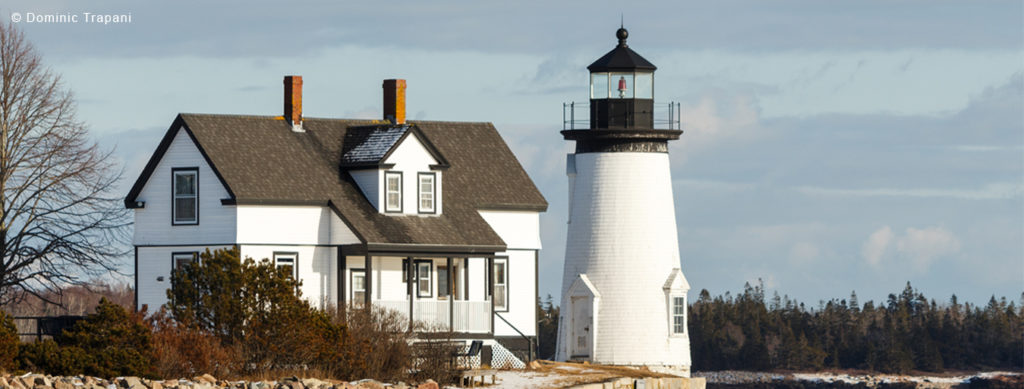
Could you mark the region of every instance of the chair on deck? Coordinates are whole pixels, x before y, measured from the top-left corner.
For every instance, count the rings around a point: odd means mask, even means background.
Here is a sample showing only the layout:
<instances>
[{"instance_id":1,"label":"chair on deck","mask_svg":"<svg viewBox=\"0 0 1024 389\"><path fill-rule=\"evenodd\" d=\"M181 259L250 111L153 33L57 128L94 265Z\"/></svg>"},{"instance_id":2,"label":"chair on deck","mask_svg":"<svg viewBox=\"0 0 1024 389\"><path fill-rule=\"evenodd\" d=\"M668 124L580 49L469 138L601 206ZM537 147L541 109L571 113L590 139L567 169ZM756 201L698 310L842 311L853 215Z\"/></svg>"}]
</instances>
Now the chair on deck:
<instances>
[{"instance_id":1,"label":"chair on deck","mask_svg":"<svg viewBox=\"0 0 1024 389\"><path fill-rule=\"evenodd\" d=\"M483 340L474 340L467 351L463 353L457 351L452 354L453 359L455 362L457 368L469 368L468 363L464 364L463 362L463 358L470 358L478 355L482 349L483 345Z\"/></svg>"}]
</instances>

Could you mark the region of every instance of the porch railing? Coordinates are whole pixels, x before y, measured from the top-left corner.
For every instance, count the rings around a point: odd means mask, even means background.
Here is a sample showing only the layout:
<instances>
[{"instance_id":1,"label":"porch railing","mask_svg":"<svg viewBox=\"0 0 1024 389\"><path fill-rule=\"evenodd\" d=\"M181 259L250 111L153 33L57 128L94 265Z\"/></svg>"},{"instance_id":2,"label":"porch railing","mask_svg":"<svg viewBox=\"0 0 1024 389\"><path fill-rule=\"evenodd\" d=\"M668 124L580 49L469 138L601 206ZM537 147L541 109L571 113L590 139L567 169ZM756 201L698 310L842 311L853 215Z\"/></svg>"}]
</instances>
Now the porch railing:
<instances>
[{"instance_id":1,"label":"porch railing","mask_svg":"<svg viewBox=\"0 0 1024 389\"><path fill-rule=\"evenodd\" d=\"M427 330L447 331L450 327L454 332L479 333L486 333L491 331L491 301L465 301L457 300L452 302L444 300L440 301L413 301L413 320L424 323L428 326ZM378 306L398 311L407 319L409 312L409 300L376 300L372 302ZM450 312L450 307L454 307L453 316Z\"/></svg>"}]
</instances>

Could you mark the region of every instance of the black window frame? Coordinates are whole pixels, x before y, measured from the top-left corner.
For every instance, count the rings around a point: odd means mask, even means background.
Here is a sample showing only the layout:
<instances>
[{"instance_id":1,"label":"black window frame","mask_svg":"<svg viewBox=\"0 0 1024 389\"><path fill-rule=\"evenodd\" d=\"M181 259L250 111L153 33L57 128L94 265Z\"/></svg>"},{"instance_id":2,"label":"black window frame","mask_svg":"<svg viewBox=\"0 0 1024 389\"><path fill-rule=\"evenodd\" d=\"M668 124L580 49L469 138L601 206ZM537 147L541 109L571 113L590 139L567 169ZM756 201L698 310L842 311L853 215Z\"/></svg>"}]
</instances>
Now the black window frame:
<instances>
[{"instance_id":1,"label":"black window frame","mask_svg":"<svg viewBox=\"0 0 1024 389\"><path fill-rule=\"evenodd\" d=\"M417 298L430 298L434 297L434 283L436 277L432 276L435 268L434 261L430 259L418 259L414 261L415 289ZM419 265L424 263L429 265L429 269L428 273L430 276L428 279L428 290L427 294L423 294L420 288L420 278Z\"/></svg>"},{"instance_id":2,"label":"black window frame","mask_svg":"<svg viewBox=\"0 0 1024 389\"><path fill-rule=\"evenodd\" d=\"M384 190L383 209L385 213L395 213L399 214L404 212L403 202L404 204L404 176L402 171L394 171L386 170L384 173ZM389 208L389 197L388 180L389 176L397 176L399 185L398 190L398 207L396 211Z\"/></svg>"},{"instance_id":3,"label":"black window frame","mask_svg":"<svg viewBox=\"0 0 1024 389\"><path fill-rule=\"evenodd\" d=\"M193 262L198 262L200 258L198 251L180 251L176 252L171 252L171 273L179 269L177 262L178 256L190 255Z\"/></svg>"},{"instance_id":4,"label":"black window frame","mask_svg":"<svg viewBox=\"0 0 1024 389\"><path fill-rule=\"evenodd\" d=\"M278 260L278 256L293 256L292 269L292 276L294 280L298 280L299 253L294 251L273 251L272 258L274 263L275 269L279 267Z\"/></svg>"},{"instance_id":5,"label":"black window frame","mask_svg":"<svg viewBox=\"0 0 1024 389\"><path fill-rule=\"evenodd\" d=\"M417 175L417 210L419 214L437 214L437 207L438 202L437 189L437 175L433 172L419 172ZM432 208L428 211L424 211L422 205L422 184L421 179L428 176L431 177Z\"/></svg>"},{"instance_id":6,"label":"black window frame","mask_svg":"<svg viewBox=\"0 0 1024 389\"><path fill-rule=\"evenodd\" d=\"M199 167L180 167L178 168L171 168L171 182L171 222L172 226L192 226L199 225L200 221L200 198ZM194 176L195 190L194 201L195 199L195 217L194 222L179 222L177 216L177 193L176 186L177 182L176 178L179 172L193 172Z\"/></svg>"},{"instance_id":7,"label":"black window frame","mask_svg":"<svg viewBox=\"0 0 1024 389\"><path fill-rule=\"evenodd\" d=\"M495 268L493 272L494 274L494 279L491 286L491 294L492 298L495 298L494 307L494 312L509 312L509 308L511 300L509 291L510 291L509 273L510 265L509 257L495 257L492 264ZM503 285L505 290L504 299L504 306L500 308L497 302L495 291L498 284L497 280L498 276L498 272L495 270L499 262L503 263L505 267L504 272L504 283Z\"/></svg>"},{"instance_id":8,"label":"black window frame","mask_svg":"<svg viewBox=\"0 0 1024 389\"><path fill-rule=\"evenodd\" d=\"M369 293L369 290L366 289L366 281L367 273L365 268L354 268L350 269L349 278L349 297L352 302L360 305L365 303L365 294ZM364 279L363 289L364 297L363 299L356 299L355 294L356 293L354 280L357 273L362 274Z\"/></svg>"}]
</instances>

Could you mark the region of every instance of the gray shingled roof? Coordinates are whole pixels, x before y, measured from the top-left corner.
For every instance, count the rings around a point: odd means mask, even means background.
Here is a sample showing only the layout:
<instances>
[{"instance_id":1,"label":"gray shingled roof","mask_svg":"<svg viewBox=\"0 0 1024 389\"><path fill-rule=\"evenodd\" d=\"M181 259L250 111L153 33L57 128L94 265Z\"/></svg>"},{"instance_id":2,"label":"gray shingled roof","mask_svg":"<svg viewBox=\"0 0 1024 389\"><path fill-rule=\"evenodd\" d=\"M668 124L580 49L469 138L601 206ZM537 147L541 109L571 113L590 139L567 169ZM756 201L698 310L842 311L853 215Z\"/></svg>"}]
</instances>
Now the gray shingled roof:
<instances>
[{"instance_id":1,"label":"gray shingled roof","mask_svg":"<svg viewBox=\"0 0 1024 389\"><path fill-rule=\"evenodd\" d=\"M444 207L442 216L432 217L382 215L370 204L349 174L340 168L350 129L378 124L374 121L358 120L303 118L304 133L293 132L290 125L280 117L231 115L181 114L171 127L155 154L126 199L126 204L132 205L179 125L189 131L237 204L331 204L339 215L365 243L446 246L504 246L504 242L478 214L477 209L503 209L546 210L547 203L491 123L422 121L411 122L446 159L450 166L444 173Z\"/></svg>"},{"instance_id":2,"label":"gray shingled roof","mask_svg":"<svg viewBox=\"0 0 1024 389\"><path fill-rule=\"evenodd\" d=\"M374 163L379 162L409 130L410 126L406 125L398 126L378 126L350 129L346 134L345 140L346 148L343 152L341 161L343 164Z\"/></svg>"}]
</instances>

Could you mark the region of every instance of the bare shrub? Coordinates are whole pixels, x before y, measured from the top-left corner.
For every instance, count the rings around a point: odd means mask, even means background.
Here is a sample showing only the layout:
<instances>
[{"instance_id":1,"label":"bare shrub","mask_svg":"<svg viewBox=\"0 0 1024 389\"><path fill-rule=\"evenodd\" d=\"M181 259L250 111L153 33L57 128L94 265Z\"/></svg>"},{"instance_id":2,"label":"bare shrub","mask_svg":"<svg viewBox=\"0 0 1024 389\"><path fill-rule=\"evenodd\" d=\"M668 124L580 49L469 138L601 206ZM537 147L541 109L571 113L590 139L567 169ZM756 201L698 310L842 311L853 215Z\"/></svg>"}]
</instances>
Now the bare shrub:
<instances>
[{"instance_id":1,"label":"bare shrub","mask_svg":"<svg viewBox=\"0 0 1024 389\"><path fill-rule=\"evenodd\" d=\"M179 377L193 377L207 372L217 377L225 377L234 376L240 364L240 353L235 349L223 346L218 338L212 334L197 328L186 326L173 320L165 310L162 309L149 318L153 331L153 345L155 357L154 363L158 376L166 378Z\"/></svg>"}]
</instances>

